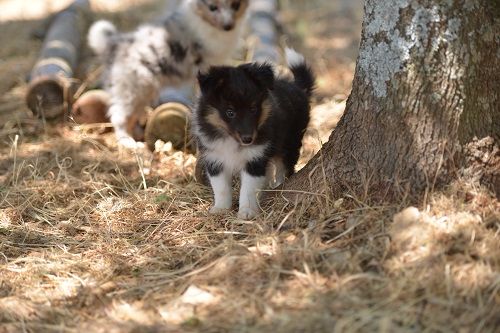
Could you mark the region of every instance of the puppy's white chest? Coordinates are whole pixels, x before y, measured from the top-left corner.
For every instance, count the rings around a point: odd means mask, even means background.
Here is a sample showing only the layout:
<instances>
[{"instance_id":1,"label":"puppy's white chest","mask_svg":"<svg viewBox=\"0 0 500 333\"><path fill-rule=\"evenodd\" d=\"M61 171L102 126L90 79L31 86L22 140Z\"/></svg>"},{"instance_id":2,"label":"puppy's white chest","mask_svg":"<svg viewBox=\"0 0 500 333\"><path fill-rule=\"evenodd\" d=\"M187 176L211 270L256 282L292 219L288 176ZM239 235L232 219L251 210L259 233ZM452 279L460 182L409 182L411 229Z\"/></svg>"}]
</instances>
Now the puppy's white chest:
<instances>
[{"instance_id":1,"label":"puppy's white chest","mask_svg":"<svg viewBox=\"0 0 500 333\"><path fill-rule=\"evenodd\" d=\"M239 172L244 169L245 165L249 162L257 159L263 156L267 145L240 146L233 138L226 138L217 140L205 142L203 143L207 149L205 156L208 161L222 163L225 169L232 172L234 174Z\"/></svg>"}]
</instances>

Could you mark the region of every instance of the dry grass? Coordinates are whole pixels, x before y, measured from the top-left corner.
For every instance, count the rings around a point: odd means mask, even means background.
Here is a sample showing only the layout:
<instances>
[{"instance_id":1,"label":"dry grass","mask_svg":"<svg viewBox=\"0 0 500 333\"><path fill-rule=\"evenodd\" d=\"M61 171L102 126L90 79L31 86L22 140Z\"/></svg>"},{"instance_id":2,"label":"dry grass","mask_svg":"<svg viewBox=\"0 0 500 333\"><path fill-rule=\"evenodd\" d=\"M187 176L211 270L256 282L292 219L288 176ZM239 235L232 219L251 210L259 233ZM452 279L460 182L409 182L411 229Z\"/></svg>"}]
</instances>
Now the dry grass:
<instances>
[{"instance_id":1,"label":"dry grass","mask_svg":"<svg viewBox=\"0 0 500 333\"><path fill-rule=\"evenodd\" d=\"M211 200L210 190L193 182L194 157L181 152L135 153L118 150L112 134L100 135L68 128L60 124L48 125L38 124L24 109L21 98L25 85L20 79L4 90L1 113L11 121L2 125L0 148L0 332L249 332L438 331L493 332L500 326L500 204L484 189L462 179L441 192L433 193L420 207L407 209L405 201L395 205L370 206L365 199L346 194L343 198L328 198L319 193L310 194L307 201L300 204L277 202L265 208L263 215L255 221L237 221L234 213L216 216L206 214ZM318 105L302 159L302 164L320 147L317 139L326 140L335 120L325 124L326 115L339 115L343 106L331 98ZM26 60L16 53L1 64L0 71L8 70L10 62L21 61L20 74L33 61L32 52ZM26 42L27 52L37 44ZM329 74L317 69L323 78ZM25 47L10 45L10 50Z\"/></svg>"}]
</instances>

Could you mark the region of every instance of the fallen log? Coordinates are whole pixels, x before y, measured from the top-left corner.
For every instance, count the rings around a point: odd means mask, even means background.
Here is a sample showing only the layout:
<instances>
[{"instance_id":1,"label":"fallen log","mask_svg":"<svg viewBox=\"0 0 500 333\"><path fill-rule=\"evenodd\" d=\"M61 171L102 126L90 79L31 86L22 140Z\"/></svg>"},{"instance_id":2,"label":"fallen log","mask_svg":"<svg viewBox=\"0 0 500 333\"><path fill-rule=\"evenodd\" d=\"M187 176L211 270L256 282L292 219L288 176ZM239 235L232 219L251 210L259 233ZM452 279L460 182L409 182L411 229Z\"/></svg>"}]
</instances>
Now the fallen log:
<instances>
[{"instance_id":1,"label":"fallen log","mask_svg":"<svg viewBox=\"0 0 500 333\"><path fill-rule=\"evenodd\" d=\"M29 85L26 97L26 104L34 114L44 119L52 119L65 114L72 100L72 78L79 59L81 43L89 21L90 6L89 0L75 0L70 6L55 16L45 38L40 55L31 72L29 79Z\"/></svg>"},{"instance_id":2,"label":"fallen log","mask_svg":"<svg viewBox=\"0 0 500 333\"><path fill-rule=\"evenodd\" d=\"M254 0L250 6L249 28L251 36L253 37L253 44L249 51L250 53L249 60L262 62L266 61L277 64L280 63L281 58L280 53L277 17L278 5L277 0Z\"/></svg>"},{"instance_id":3,"label":"fallen log","mask_svg":"<svg viewBox=\"0 0 500 333\"><path fill-rule=\"evenodd\" d=\"M144 138L147 145L150 150L154 151L155 142L159 139L165 142L172 142L174 149L192 151L192 145L189 141L190 121L194 96L194 87L192 83L188 83L180 87L166 87L161 91L159 99L159 104L155 109L149 118L145 129Z\"/></svg>"}]
</instances>

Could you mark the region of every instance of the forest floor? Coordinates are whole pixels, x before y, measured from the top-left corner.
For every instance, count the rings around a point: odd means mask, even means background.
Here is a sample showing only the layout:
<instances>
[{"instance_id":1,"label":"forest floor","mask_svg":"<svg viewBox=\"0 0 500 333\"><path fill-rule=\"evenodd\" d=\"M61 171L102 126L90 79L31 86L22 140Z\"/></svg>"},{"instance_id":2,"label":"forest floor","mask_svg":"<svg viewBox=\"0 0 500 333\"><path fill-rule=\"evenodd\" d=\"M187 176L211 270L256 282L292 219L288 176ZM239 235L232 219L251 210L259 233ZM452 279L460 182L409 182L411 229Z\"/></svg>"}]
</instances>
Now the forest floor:
<instances>
[{"instance_id":1,"label":"forest floor","mask_svg":"<svg viewBox=\"0 0 500 333\"><path fill-rule=\"evenodd\" d=\"M263 214L254 221L237 220L234 212L216 216L207 214L211 201L211 190L193 181L195 156L167 150L151 154L145 151L131 152L119 148L112 134L91 133L69 122L45 123L35 118L25 106L26 79L42 43L29 36L49 12L62 8L67 1L0 0L0 239L0 332L374 332L417 331L494 332L500 325L500 204L486 189L465 179L430 193L413 208L403 198L398 204L374 205L368 199L347 193L342 197L333 198L314 192L301 204L278 202L265 208ZM283 0L280 17L288 43L305 54L319 76L313 118L299 165L303 165L325 142L343 111L353 75L361 27L362 1L301 1ZM127 29L158 14L160 1L92 1L100 16L108 18ZM79 79L83 80L96 63L87 50Z\"/></svg>"}]
</instances>

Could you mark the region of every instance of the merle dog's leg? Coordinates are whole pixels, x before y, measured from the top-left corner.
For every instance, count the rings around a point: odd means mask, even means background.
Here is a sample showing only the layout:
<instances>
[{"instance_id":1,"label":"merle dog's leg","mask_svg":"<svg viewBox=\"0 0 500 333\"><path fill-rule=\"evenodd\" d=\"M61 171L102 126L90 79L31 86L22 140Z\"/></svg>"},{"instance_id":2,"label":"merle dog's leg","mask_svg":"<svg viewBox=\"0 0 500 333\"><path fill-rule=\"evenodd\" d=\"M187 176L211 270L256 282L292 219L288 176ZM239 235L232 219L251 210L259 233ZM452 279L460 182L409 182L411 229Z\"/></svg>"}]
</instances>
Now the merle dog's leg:
<instances>
[{"instance_id":1,"label":"merle dog's leg","mask_svg":"<svg viewBox=\"0 0 500 333\"><path fill-rule=\"evenodd\" d=\"M207 161L206 168L209 180L213 191L214 197L214 206L210 209L210 213L219 213L231 209L232 203L232 190L231 185L232 175L230 171L224 168L224 167L221 163L211 162Z\"/></svg>"},{"instance_id":2,"label":"merle dog's leg","mask_svg":"<svg viewBox=\"0 0 500 333\"><path fill-rule=\"evenodd\" d=\"M113 65L110 74L111 78L109 90L111 97L111 105L108 111L108 114L113 125L117 139L120 145L130 148L136 148L143 147L144 143L135 141L132 137L126 130L129 117L136 113L144 112L145 108L151 105L151 103L157 95L158 91L158 80L156 76L145 64L132 62L132 66L128 67L121 62Z\"/></svg>"},{"instance_id":3,"label":"merle dog's leg","mask_svg":"<svg viewBox=\"0 0 500 333\"><path fill-rule=\"evenodd\" d=\"M241 173L241 186L239 200L239 206L238 217L242 219L253 219L260 211L258 200L259 191L265 188L267 180L266 173L268 165L268 159L261 159L247 163L245 168Z\"/></svg>"},{"instance_id":4,"label":"merle dog's leg","mask_svg":"<svg viewBox=\"0 0 500 333\"><path fill-rule=\"evenodd\" d=\"M116 137L119 144L127 148L133 149L134 148L141 148L144 144L140 142L136 142L128 133L126 130L127 120L134 111L134 110L130 105L126 105L123 103L115 103L110 106L108 113L115 132Z\"/></svg>"}]
</instances>

